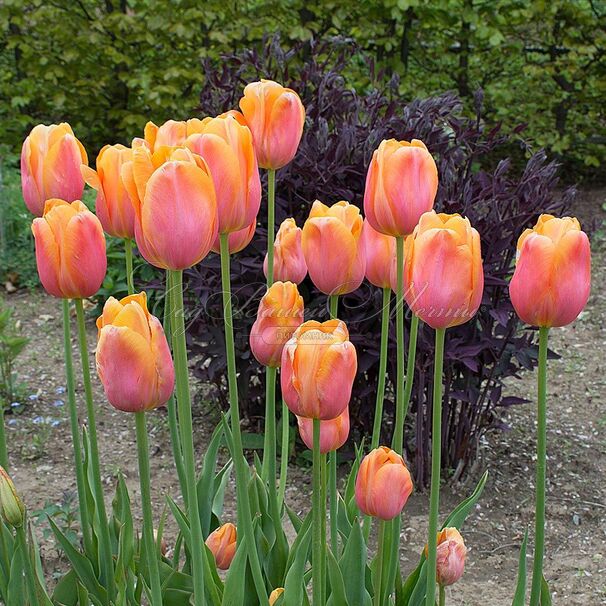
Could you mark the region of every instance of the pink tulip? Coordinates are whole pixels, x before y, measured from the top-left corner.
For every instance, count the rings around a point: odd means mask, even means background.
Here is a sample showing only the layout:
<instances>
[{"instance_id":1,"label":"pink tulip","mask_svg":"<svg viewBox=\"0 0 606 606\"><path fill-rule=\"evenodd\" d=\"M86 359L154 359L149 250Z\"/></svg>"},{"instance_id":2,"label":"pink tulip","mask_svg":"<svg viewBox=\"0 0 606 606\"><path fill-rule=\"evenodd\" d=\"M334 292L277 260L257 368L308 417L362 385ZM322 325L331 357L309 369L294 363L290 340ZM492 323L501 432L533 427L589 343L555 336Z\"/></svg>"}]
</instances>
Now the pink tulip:
<instances>
[{"instance_id":1,"label":"pink tulip","mask_svg":"<svg viewBox=\"0 0 606 606\"><path fill-rule=\"evenodd\" d=\"M288 218L283 221L278 230L274 244L274 280L289 281L299 285L304 280L307 274L307 267L302 249L302 233L300 228L296 226L294 218ZM267 276L268 260L266 255L263 268L265 276Z\"/></svg>"},{"instance_id":2,"label":"pink tulip","mask_svg":"<svg viewBox=\"0 0 606 606\"><path fill-rule=\"evenodd\" d=\"M442 530L438 533L437 544L437 559L436 578L439 585L446 586L451 585L457 582L463 575L467 550L461 535L456 528L449 527ZM425 552L427 556L427 546Z\"/></svg>"},{"instance_id":3,"label":"pink tulip","mask_svg":"<svg viewBox=\"0 0 606 606\"><path fill-rule=\"evenodd\" d=\"M228 244L229 254L234 254L241 251L249 245L255 233L256 225L256 219L247 227L238 231L230 232L228 236ZM217 236L212 246L211 250L220 255L220 238L218 233Z\"/></svg>"},{"instance_id":4,"label":"pink tulip","mask_svg":"<svg viewBox=\"0 0 606 606\"><path fill-rule=\"evenodd\" d=\"M381 233L375 230L366 219L363 225L362 236L366 258L366 265L365 276L372 284L380 288L390 288L391 284L391 271L394 264L396 255L395 238Z\"/></svg>"},{"instance_id":5,"label":"pink tulip","mask_svg":"<svg viewBox=\"0 0 606 606\"><path fill-rule=\"evenodd\" d=\"M346 442L349 435L350 425L349 409L347 406L344 411L339 416L334 419L320 421L320 452L324 454L339 449ZM309 449L313 451L313 419L302 417L297 417L299 432L302 440Z\"/></svg>"}]
</instances>

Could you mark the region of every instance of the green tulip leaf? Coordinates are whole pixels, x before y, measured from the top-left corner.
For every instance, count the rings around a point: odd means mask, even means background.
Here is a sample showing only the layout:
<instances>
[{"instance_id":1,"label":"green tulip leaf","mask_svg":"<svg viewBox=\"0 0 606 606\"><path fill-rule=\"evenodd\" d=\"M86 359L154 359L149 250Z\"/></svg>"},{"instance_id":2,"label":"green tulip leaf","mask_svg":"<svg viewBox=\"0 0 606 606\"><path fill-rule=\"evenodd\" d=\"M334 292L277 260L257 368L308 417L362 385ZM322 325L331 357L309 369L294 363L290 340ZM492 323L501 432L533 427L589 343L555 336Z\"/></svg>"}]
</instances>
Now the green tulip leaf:
<instances>
[{"instance_id":1,"label":"green tulip leaf","mask_svg":"<svg viewBox=\"0 0 606 606\"><path fill-rule=\"evenodd\" d=\"M527 572L526 559L528 535L528 530L526 530L520 551L519 558L517 582L516 589L513 600L512 606L524 606L526 598Z\"/></svg>"}]
</instances>

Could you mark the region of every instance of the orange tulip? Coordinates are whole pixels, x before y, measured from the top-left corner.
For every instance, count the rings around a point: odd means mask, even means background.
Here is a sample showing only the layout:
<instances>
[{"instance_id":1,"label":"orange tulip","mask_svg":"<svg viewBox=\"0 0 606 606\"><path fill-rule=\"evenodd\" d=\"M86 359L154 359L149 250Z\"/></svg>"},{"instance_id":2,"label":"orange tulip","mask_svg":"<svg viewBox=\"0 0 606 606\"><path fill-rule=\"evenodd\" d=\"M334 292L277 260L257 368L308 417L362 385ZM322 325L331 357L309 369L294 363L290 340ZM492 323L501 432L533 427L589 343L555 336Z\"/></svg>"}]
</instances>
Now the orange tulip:
<instances>
[{"instance_id":1,"label":"orange tulip","mask_svg":"<svg viewBox=\"0 0 606 606\"><path fill-rule=\"evenodd\" d=\"M353 382L357 369L357 361L356 350L349 340L349 334L345 323L337 319L324 322L310 321L303 323L294 333L284 347L282 355L281 381L282 395L289 409L297 416L326 420L338 417L346 408L349 403Z\"/></svg>"},{"instance_id":2,"label":"orange tulip","mask_svg":"<svg viewBox=\"0 0 606 606\"><path fill-rule=\"evenodd\" d=\"M305 110L296 92L270 80L263 80L246 85L244 94L239 103L242 113L252 133L259 167L269 169L278 169L289 163L295 155L302 135L305 119Z\"/></svg>"},{"instance_id":3,"label":"orange tulip","mask_svg":"<svg viewBox=\"0 0 606 606\"><path fill-rule=\"evenodd\" d=\"M243 229L229 233L228 238L228 248L230 254L234 254L246 248L251 241L255 233L256 227L256 218L249 226ZM220 238L217 232L217 236L211 248L213 252L220 254Z\"/></svg>"},{"instance_id":4,"label":"orange tulip","mask_svg":"<svg viewBox=\"0 0 606 606\"><path fill-rule=\"evenodd\" d=\"M121 176L135 208L135 236L138 249L148 262L163 269L180 270L193 266L207 255L217 236L217 216L215 191L209 169L204 160L187 149L163 147L152 153L144 144L133 147L133 160L122 165Z\"/></svg>"},{"instance_id":5,"label":"orange tulip","mask_svg":"<svg viewBox=\"0 0 606 606\"><path fill-rule=\"evenodd\" d=\"M364 278L366 259L362 234L363 220L357 207L344 201L339 202L329 207L319 201L315 201L302 231L302 248L310 277L317 288L327 295L342 295L357 290Z\"/></svg>"},{"instance_id":6,"label":"orange tulip","mask_svg":"<svg viewBox=\"0 0 606 606\"><path fill-rule=\"evenodd\" d=\"M451 527L438 531L437 544L437 558L436 579L438 583L443 586L448 586L457 582L463 575L467 550L461 535L456 528ZM425 550L426 558L428 549L426 545Z\"/></svg>"},{"instance_id":7,"label":"orange tulip","mask_svg":"<svg viewBox=\"0 0 606 606\"><path fill-rule=\"evenodd\" d=\"M212 532L207 538L205 543L209 549L213 554L215 558L217 568L224 570L228 569L235 555L237 544L237 534L236 527L231 523L226 523Z\"/></svg>"},{"instance_id":8,"label":"orange tulip","mask_svg":"<svg viewBox=\"0 0 606 606\"><path fill-rule=\"evenodd\" d=\"M74 134L68 123L47 126L42 124L35 126L23 143L21 155L21 180L23 197L27 207L35 216L42 217L46 199L60 198L70 202L81 199L84 187L84 183L79 166L88 162L86 151Z\"/></svg>"},{"instance_id":9,"label":"orange tulip","mask_svg":"<svg viewBox=\"0 0 606 606\"><path fill-rule=\"evenodd\" d=\"M396 250L395 246L396 242L394 237L383 234L375 230L365 218L362 232L362 236L366 258L366 264L365 275L369 282L380 288L389 288L391 285L391 270L395 260Z\"/></svg>"},{"instance_id":10,"label":"orange tulip","mask_svg":"<svg viewBox=\"0 0 606 606\"><path fill-rule=\"evenodd\" d=\"M290 339L297 328L303 323L304 315L304 306L303 299L299 293L296 285L291 282L284 282L278 281L271 286L261 300L259 305L257 317L252 327L250 335L250 345L252 353L261 364L272 367L278 367L281 361L282 351L286 342Z\"/></svg>"},{"instance_id":11,"label":"orange tulip","mask_svg":"<svg viewBox=\"0 0 606 606\"><path fill-rule=\"evenodd\" d=\"M205 160L209 168L214 183L217 202L219 233L229 233L243 229L250 225L255 219L259 210L261 197L261 186L258 168L250 130L231 116L206 120L202 132L190 136L186 141L186 146Z\"/></svg>"},{"instance_id":12,"label":"orange tulip","mask_svg":"<svg viewBox=\"0 0 606 606\"><path fill-rule=\"evenodd\" d=\"M350 425L349 409L348 405L343 412L339 416L334 419L320 421L320 452L324 454L339 449L346 442L349 435ZM313 451L313 419L302 417L297 417L299 432L302 440L309 449Z\"/></svg>"},{"instance_id":13,"label":"orange tulip","mask_svg":"<svg viewBox=\"0 0 606 606\"><path fill-rule=\"evenodd\" d=\"M359 508L364 514L384 520L391 520L401 513L413 489L411 477L402 457L394 451L386 447L380 447L371 451L362 461L356 478L355 493L356 502Z\"/></svg>"},{"instance_id":14,"label":"orange tulip","mask_svg":"<svg viewBox=\"0 0 606 606\"><path fill-rule=\"evenodd\" d=\"M382 141L378 148L374 153L368 170L364 198L364 208L366 217L374 229L387 235L396 236L405 236L412 233L422 214L432 209L438 186L438 174L435 162L424 144L420 140L402 141L392 139Z\"/></svg>"},{"instance_id":15,"label":"orange tulip","mask_svg":"<svg viewBox=\"0 0 606 606\"><path fill-rule=\"evenodd\" d=\"M302 231L296 224L294 218L288 218L283 221L278 230L274 244L274 280L289 281L300 284L304 279L307 274L307 267L302 249L301 237ZM264 273L267 277L268 260L266 255L264 262Z\"/></svg>"},{"instance_id":16,"label":"orange tulip","mask_svg":"<svg viewBox=\"0 0 606 606\"><path fill-rule=\"evenodd\" d=\"M279 597L284 593L284 588L275 588L271 593L269 597L269 606L273 606L276 602Z\"/></svg>"},{"instance_id":17,"label":"orange tulip","mask_svg":"<svg viewBox=\"0 0 606 606\"><path fill-rule=\"evenodd\" d=\"M99 289L105 277L107 265L105 243L105 237L99 219L79 200L71 203L58 199L51 199L46 202L43 218L34 218L32 229L35 241L37 268L42 285L49 294L61 298L86 298L95 294Z\"/></svg>"},{"instance_id":18,"label":"orange tulip","mask_svg":"<svg viewBox=\"0 0 606 606\"><path fill-rule=\"evenodd\" d=\"M184 121L168 120L159 127L151 121L146 124L144 131L144 141L152 152L163 146L173 147L184 145L187 138L196 133L202 132L206 119L202 120L195 118Z\"/></svg>"},{"instance_id":19,"label":"orange tulip","mask_svg":"<svg viewBox=\"0 0 606 606\"><path fill-rule=\"evenodd\" d=\"M484 282L479 233L471 226L468 219L459 215L437 214L433 211L423 214L413 234L407 238L405 246L405 263L404 270L405 298L412 311L433 328L440 329L455 326L466 322L474 316L481 302ZM392 287L395 291L396 282L394 272L392 272Z\"/></svg>"},{"instance_id":20,"label":"orange tulip","mask_svg":"<svg viewBox=\"0 0 606 606\"><path fill-rule=\"evenodd\" d=\"M581 229L578 220L574 218L556 218L550 215L544 214L539 219L534 228L525 230L518 240L516 268L509 289L512 302L517 313L522 320L531 325L543 327L557 327L566 325L575 320L586 304L590 293L591 273L591 255L588 237Z\"/></svg>"},{"instance_id":21,"label":"orange tulip","mask_svg":"<svg viewBox=\"0 0 606 606\"><path fill-rule=\"evenodd\" d=\"M127 191L121 179L121 168L123 163L132 160L132 150L122 145L106 145L100 151L96 161L96 171L84 164L81 166L82 174L87 184L97 191L95 211L106 233L119 238L134 238L134 209Z\"/></svg>"},{"instance_id":22,"label":"orange tulip","mask_svg":"<svg viewBox=\"0 0 606 606\"><path fill-rule=\"evenodd\" d=\"M97 370L109 403L117 409L126 412L141 412L154 409L165 404L172 394L174 385L174 369L169 346L160 321L148 312L145 291L139 294L130 295L120 300L110 297L105 303L102 315L97 319L98 339L96 354Z\"/></svg>"}]
</instances>

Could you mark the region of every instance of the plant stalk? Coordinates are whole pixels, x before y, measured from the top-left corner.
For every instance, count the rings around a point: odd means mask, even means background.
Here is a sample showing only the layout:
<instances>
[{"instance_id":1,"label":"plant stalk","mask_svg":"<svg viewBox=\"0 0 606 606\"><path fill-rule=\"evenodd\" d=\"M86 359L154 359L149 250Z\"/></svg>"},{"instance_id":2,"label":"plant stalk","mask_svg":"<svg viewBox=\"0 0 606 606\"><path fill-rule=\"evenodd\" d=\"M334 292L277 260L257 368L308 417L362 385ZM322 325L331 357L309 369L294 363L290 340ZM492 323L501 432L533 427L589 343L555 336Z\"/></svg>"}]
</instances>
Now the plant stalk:
<instances>
[{"instance_id":1,"label":"plant stalk","mask_svg":"<svg viewBox=\"0 0 606 606\"><path fill-rule=\"evenodd\" d=\"M404 238L400 236L396 238L396 264L397 278L396 301L396 325L397 355L396 362L397 366L396 385L396 410L394 430L392 447L398 454L402 454L403 444L404 404L404 318L403 307L404 303L403 292L403 272L404 250Z\"/></svg>"},{"instance_id":2,"label":"plant stalk","mask_svg":"<svg viewBox=\"0 0 606 606\"><path fill-rule=\"evenodd\" d=\"M126 268L126 273L128 293L130 295L134 294L134 284L133 261L133 253L132 255L133 241L129 238L125 238L124 241L125 250Z\"/></svg>"},{"instance_id":3,"label":"plant stalk","mask_svg":"<svg viewBox=\"0 0 606 606\"><path fill-rule=\"evenodd\" d=\"M281 419L282 425L282 429L280 469L280 475L278 497L278 503L284 503L284 499L286 487L290 446L290 435L289 410L284 400L282 400L282 414Z\"/></svg>"},{"instance_id":4,"label":"plant stalk","mask_svg":"<svg viewBox=\"0 0 606 606\"><path fill-rule=\"evenodd\" d=\"M443 585L439 585L439 606L445 606L446 604L446 595L445 586Z\"/></svg>"},{"instance_id":5,"label":"plant stalk","mask_svg":"<svg viewBox=\"0 0 606 606\"><path fill-rule=\"evenodd\" d=\"M376 579L376 585L373 598L373 606L382 606L383 602L382 598L383 594L382 584L383 578L383 571L385 556L387 523L383 520L379 520L379 532L377 556Z\"/></svg>"},{"instance_id":6,"label":"plant stalk","mask_svg":"<svg viewBox=\"0 0 606 606\"><path fill-rule=\"evenodd\" d=\"M268 169L268 203L267 248L268 265L267 274L267 284L268 288L273 285L274 279L273 275L274 271L274 251L275 229L275 169Z\"/></svg>"},{"instance_id":7,"label":"plant stalk","mask_svg":"<svg viewBox=\"0 0 606 606\"><path fill-rule=\"evenodd\" d=\"M313 606L324 606L322 599L323 569L322 562L323 558L322 553L324 547L325 535L325 523L322 514L322 489L321 466L320 439L320 419L313 419L313 529L313 540L312 547L313 551L312 568L313 602Z\"/></svg>"},{"instance_id":8,"label":"plant stalk","mask_svg":"<svg viewBox=\"0 0 606 606\"><path fill-rule=\"evenodd\" d=\"M416 357L417 341L419 321L419 317L412 312L409 340L406 375L404 392L403 415L403 425L407 416L414 380L414 376Z\"/></svg>"},{"instance_id":9,"label":"plant stalk","mask_svg":"<svg viewBox=\"0 0 606 606\"><path fill-rule=\"evenodd\" d=\"M266 396L265 419L265 427L263 457L262 474L262 479L269 484L273 482L275 488L276 470L276 415L275 394L277 369L274 367L266 367Z\"/></svg>"},{"instance_id":10,"label":"plant stalk","mask_svg":"<svg viewBox=\"0 0 606 606\"><path fill-rule=\"evenodd\" d=\"M384 396L386 379L387 357L388 344L391 288L383 288L383 299L381 323L381 330L380 353L377 390L373 428L371 443L371 450L376 449L379 445L383 414Z\"/></svg>"},{"instance_id":11,"label":"plant stalk","mask_svg":"<svg viewBox=\"0 0 606 606\"><path fill-rule=\"evenodd\" d=\"M9 469L9 462L7 446L5 428L4 408L4 404L0 401L0 464L8 473Z\"/></svg>"},{"instance_id":12,"label":"plant stalk","mask_svg":"<svg viewBox=\"0 0 606 606\"><path fill-rule=\"evenodd\" d=\"M37 595L35 576L27 544L24 523L24 525L16 529L16 533L19 545L21 549L24 568L26 586L31 606L38 606L39 602Z\"/></svg>"}]
</instances>

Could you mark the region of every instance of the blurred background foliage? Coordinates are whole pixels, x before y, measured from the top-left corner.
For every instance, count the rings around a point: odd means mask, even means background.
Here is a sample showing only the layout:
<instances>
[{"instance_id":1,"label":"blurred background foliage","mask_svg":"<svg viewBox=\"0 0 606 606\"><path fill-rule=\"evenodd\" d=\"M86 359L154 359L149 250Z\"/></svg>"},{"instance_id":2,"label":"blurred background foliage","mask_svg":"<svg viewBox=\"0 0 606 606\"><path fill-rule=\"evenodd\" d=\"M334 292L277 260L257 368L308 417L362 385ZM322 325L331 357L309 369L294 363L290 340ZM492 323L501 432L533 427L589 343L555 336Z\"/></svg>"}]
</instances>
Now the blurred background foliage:
<instances>
[{"instance_id":1,"label":"blurred background foliage","mask_svg":"<svg viewBox=\"0 0 606 606\"><path fill-rule=\"evenodd\" d=\"M279 33L283 45L333 36L351 37L362 52L372 55L387 77L396 77L402 102L454 89L473 112L473 94L479 86L484 90L485 121L510 127L527 122L525 137L535 148L544 147L563 161L567 181L604 180L600 166L606 159L606 124L603 105L606 77L606 3L602 0L373 0L358 2L339 0L70 0L3 0L0 4L0 139L15 152L34 123L68 120L93 156L105 142L127 142L142 130L145 121L186 118L195 112L204 78L201 61L206 58L215 59L224 53L259 47L266 36ZM348 85L362 91L371 84L367 65L353 53L345 74Z\"/></svg>"}]
</instances>

